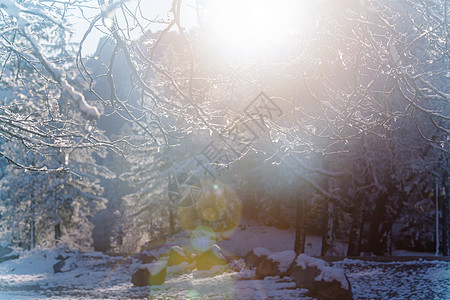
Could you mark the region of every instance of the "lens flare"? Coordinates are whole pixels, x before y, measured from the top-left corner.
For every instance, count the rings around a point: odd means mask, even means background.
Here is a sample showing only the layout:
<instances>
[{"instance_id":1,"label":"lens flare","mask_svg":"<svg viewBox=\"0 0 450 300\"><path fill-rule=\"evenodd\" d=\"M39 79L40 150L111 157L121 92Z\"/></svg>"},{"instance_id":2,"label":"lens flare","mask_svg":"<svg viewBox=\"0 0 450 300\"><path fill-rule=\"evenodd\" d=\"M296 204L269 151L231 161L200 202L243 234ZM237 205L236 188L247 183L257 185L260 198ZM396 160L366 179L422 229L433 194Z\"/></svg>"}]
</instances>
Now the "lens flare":
<instances>
[{"instance_id":1,"label":"lens flare","mask_svg":"<svg viewBox=\"0 0 450 300\"><path fill-rule=\"evenodd\" d=\"M180 223L184 230L190 231L201 225L208 226L222 238L228 237L236 228L239 225L242 213L242 207L241 202L235 191L226 184L219 182L214 182L210 180L204 180L202 183L202 191L196 203L188 206L179 206L177 212Z\"/></svg>"},{"instance_id":2,"label":"lens flare","mask_svg":"<svg viewBox=\"0 0 450 300\"><path fill-rule=\"evenodd\" d=\"M236 193L233 189L224 183L218 182L204 181L202 184L202 193L196 204L196 210L203 224L209 226L216 232L224 232L234 230L239 225L242 212L242 207L241 202Z\"/></svg>"},{"instance_id":3,"label":"lens flare","mask_svg":"<svg viewBox=\"0 0 450 300\"><path fill-rule=\"evenodd\" d=\"M195 300L198 299L199 295L199 293L197 291L193 290L189 290L186 294L187 298L191 300Z\"/></svg>"},{"instance_id":4,"label":"lens flare","mask_svg":"<svg viewBox=\"0 0 450 300\"><path fill-rule=\"evenodd\" d=\"M212 247L212 245L214 245L216 241L216 235L214 231L210 228L206 226L200 226L196 228L191 232L190 240L191 244L197 251L202 252L206 251Z\"/></svg>"}]
</instances>

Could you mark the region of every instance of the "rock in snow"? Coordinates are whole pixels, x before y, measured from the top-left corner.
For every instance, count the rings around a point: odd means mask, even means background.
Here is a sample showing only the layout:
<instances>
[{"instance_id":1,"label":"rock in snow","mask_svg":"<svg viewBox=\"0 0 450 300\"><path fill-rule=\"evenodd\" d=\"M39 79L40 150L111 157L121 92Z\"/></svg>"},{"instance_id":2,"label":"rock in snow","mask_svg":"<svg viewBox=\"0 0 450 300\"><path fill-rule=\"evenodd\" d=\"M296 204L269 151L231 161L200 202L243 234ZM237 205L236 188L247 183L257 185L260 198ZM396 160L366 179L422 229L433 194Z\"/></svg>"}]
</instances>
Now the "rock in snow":
<instances>
[{"instance_id":1,"label":"rock in snow","mask_svg":"<svg viewBox=\"0 0 450 300\"><path fill-rule=\"evenodd\" d=\"M255 274L257 279L263 279L268 276L275 276L280 275L278 267L279 263L265 257L265 259L264 257L256 268Z\"/></svg>"},{"instance_id":2,"label":"rock in snow","mask_svg":"<svg viewBox=\"0 0 450 300\"><path fill-rule=\"evenodd\" d=\"M343 270L336 267L330 267L328 263L320 259L311 257L305 254L301 254L296 258L294 266L290 270L291 276L294 280L297 287L305 288L308 289L312 296L316 297L320 300L349 300L353 298L350 284Z\"/></svg>"},{"instance_id":3,"label":"rock in snow","mask_svg":"<svg viewBox=\"0 0 450 300\"><path fill-rule=\"evenodd\" d=\"M147 268L139 268L134 274L133 272L132 278L131 280L134 286L140 286L138 287L150 285L150 273Z\"/></svg>"},{"instance_id":4,"label":"rock in snow","mask_svg":"<svg viewBox=\"0 0 450 300\"><path fill-rule=\"evenodd\" d=\"M257 256L259 257L264 256L268 256L272 254L270 251L265 248L261 247L256 247L258 248L253 249L253 253Z\"/></svg>"},{"instance_id":5,"label":"rock in snow","mask_svg":"<svg viewBox=\"0 0 450 300\"><path fill-rule=\"evenodd\" d=\"M227 262L221 250L217 245L213 245L210 249L196 256L195 261L195 265L198 270L208 270L212 268L214 266L220 266L227 265Z\"/></svg>"},{"instance_id":6,"label":"rock in snow","mask_svg":"<svg viewBox=\"0 0 450 300\"><path fill-rule=\"evenodd\" d=\"M68 248L69 247L63 247L59 249L58 250L59 254L54 258L58 261L53 265L53 270L55 274L70 271L76 268L77 268L77 266L75 262L76 258L73 256L76 256L77 252Z\"/></svg>"},{"instance_id":7,"label":"rock in snow","mask_svg":"<svg viewBox=\"0 0 450 300\"><path fill-rule=\"evenodd\" d=\"M182 247L176 246L174 246L169 250L168 266L180 265L181 264L184 262L188 262L188 258Z\"/></svg>"},{"instance_id":8,"label":"rock in snow","mask_svg":"<svg viewBox=\"0 0 450 300\"><path fill-rule=\"evenodd\" d=\"M252 267L256 267L260 264L263 259L268 257L271 253L270 251L265 248L259 247L250 251L245 255L244 259L247 266Z\"/></svg>"},{"instance_id":9,"label":"rock in snow","mask_svg":"<svg viewBox=\"0 0 450 300\"><path fill-rule=\"evenodd\" d=\"M142 262L143 264L147 264L151 263L157 259L152 255L144 252L142 252L138 254L137 257L141 263Z\"/></svg>"},{"instance_id":10,"label":"rock in snow","mask_svg":"<svg viewBox=\"0 0 450 300\"><path fill-rule=\"evenodd\" d=\"M276 253L275 253L263 258L257 267L255 273L257 278L261 279L267 276L284 276L288 275L288 270L291 264L293 263L296 256L295 252L291 250L288 250Z\"/></svg>"},{"instance_id":11,"label":"rock in snow","mask_svg":"<svg viewBox=\"0 0 450 300\"><path fill-rule=\"evenodd\" d=\"M5 261L13 259L17 259L19 256L16 252L7 245L7 243L2 243L0 246L0 263Z\"/></svg>"},{"instance_id":12,"label":"rock in snow","mask_svg":"<svg viewBox=\"0 0 450 300\"><path fill-rule=\"evenodd\" d=\"M137 270L132 276L132 283L136 286L159 285L163 284L165 281L167 265L167 261L158 261L153 263L146 267L142 267Z\"/></svg>"},{"instance_id":13,"label":"rock in snow","mask_svg":"<svg viewBox=\"0 0 450 300\"><path fill-rule=\"evenodd\" d=\"M285 273L293 262L296 257L296 253L292 250L285 250L287 251L277 252L279 253L274 253L268 256L268 259L270 259L280 264L278 266L280 273Z\"/></svg>"}]
</instances>

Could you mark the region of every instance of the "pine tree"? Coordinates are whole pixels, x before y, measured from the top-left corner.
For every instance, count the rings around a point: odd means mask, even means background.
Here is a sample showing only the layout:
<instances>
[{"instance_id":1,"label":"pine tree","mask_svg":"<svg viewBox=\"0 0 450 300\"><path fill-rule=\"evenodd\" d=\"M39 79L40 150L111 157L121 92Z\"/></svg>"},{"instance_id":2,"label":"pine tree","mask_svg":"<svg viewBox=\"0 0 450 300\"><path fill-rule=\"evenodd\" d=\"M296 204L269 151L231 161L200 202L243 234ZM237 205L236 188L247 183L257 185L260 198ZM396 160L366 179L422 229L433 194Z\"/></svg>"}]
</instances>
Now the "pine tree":
<instances>
[{"instance_id":1,"label":"pine tree","mask_svg":"<svg viewBox=\"0 0 450 300\"><path fill-rule=\"evenodd\" d=\"M33 248L38 244L47 246L62 243L78 249L87 250L91 249L92 243L90 218L97 211L103 208L107 200L102 197L103 188L100 184L100 177L110 178L114 175L107 169L97 165L93 155L93 151L89 149L78 149L70 154L70 172L35 172L25 171L12 165L8 165L6 174L0 181L2 185L2 205L3 217L1 221L3 238L9 239L13 244L27 248ZM14 158L26 165L30 164L44 168L50 168L66 158L65 154L56 152L43 155L28 151L16 143L10 141L3 147Z\"/></svg>"}]
</instances>

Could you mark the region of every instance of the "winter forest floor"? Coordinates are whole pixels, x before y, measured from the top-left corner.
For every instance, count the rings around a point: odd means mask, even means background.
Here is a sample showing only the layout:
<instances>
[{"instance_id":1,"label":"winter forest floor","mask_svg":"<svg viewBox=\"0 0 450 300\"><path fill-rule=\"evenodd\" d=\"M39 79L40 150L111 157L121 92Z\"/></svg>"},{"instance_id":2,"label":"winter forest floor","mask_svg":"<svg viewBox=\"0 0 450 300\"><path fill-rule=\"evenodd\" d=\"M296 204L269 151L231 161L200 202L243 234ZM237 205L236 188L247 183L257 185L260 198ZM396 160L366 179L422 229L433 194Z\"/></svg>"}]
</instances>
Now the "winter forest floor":
<instances>
[{"instance_id":1,"label":"winter forest floor","mask_svg":"<svg viewBox=\"0 0 450 300\"><path fill-rule=\"evenodd\" d=\"M141 264L136 258L115 257L93 252L89 253L72 252L62 273L53 274L53 265L57 262L56 256L67 253L65 248L57 249L38 249L22 253L19 259L0 263L0 299L160 299L314 299L307 296L307 291L303 289L296 289L293 281L288 277L267 277L263 280L257 280L240 276L237 272L223 266L214 267L208 271L199 271L176 266L168 267L166 282L160 286L148 287L134 287L131 282L131 275ZM404 257L349 259L334 260L333 264L345 269L352 286L354 299L450 299L450 261L441 257L430 257L424 258L418 257ZM240 228L230 239L218 243L222 249L236 255L245 255L247 251L259 246L265 247L272 251L291 249L293 244L292 232L279 230L269 227L248 225ZM316 255L321 246L317 237L308 237L305 252L310 255ZM167 247L188 242L187 236L179 235L167 243Z\"/></svg>"}]
</instances>

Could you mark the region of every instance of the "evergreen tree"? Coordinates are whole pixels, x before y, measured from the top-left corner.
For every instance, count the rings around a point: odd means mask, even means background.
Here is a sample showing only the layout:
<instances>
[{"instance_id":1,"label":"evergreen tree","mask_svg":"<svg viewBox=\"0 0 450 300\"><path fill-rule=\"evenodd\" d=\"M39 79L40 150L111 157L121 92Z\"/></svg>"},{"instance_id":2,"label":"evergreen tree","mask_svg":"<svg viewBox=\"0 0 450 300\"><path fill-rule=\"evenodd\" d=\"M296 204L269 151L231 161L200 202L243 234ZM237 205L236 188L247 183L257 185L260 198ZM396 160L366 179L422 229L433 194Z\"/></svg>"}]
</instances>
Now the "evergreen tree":
<instances>
[{"instance_id":1,"label":"evergreen tree","mask_svg":"<svg viewBox=\"0 0 450 300\"><path fill-rule=\"evenodd\" d=\"M107 200L102 197L103 189L100 185L100 177L110 178L115 175L105 168L98 166L93 156L93 151L89 149L79 149L71 153L71 159L69 165L71 172L37 172L25 171L12 165L8 165L6 175L0 180L2 187L2 204L3 217L1 220L3 237L13 244L26 248L33 248L37 245L51 246L60 242L74 248L88 251L92 246L92 226L90 220L93 214L104 207ZM63 153L55 153L39 154L26 150L15 142L9 142L3 147L12 157L26 165L34 165L45 169L60 164L59 160L64 160L67 156ZM97 156L103 154L97 152Z\"/></svg>"}]
</instances>

